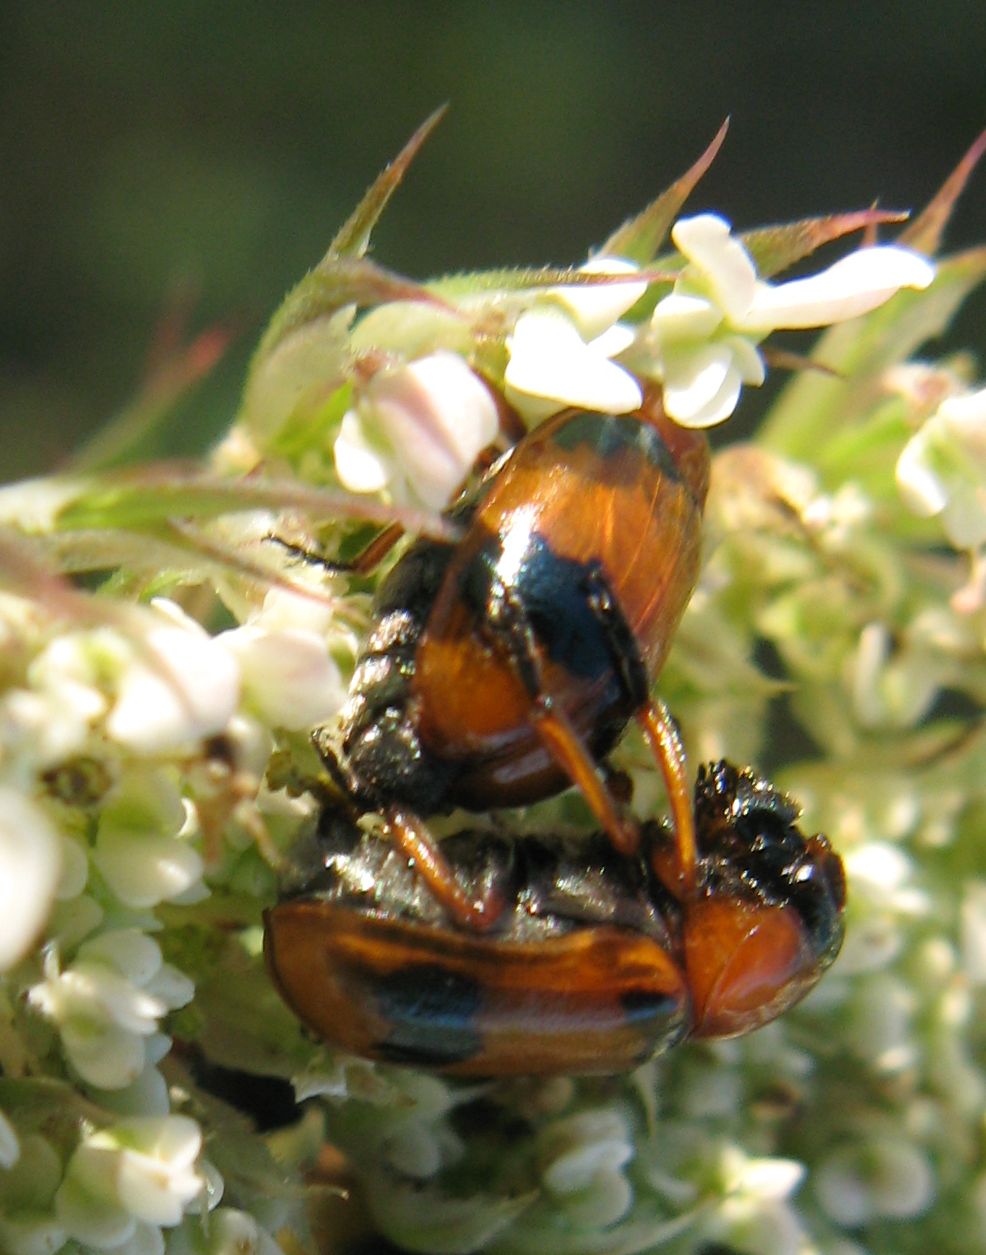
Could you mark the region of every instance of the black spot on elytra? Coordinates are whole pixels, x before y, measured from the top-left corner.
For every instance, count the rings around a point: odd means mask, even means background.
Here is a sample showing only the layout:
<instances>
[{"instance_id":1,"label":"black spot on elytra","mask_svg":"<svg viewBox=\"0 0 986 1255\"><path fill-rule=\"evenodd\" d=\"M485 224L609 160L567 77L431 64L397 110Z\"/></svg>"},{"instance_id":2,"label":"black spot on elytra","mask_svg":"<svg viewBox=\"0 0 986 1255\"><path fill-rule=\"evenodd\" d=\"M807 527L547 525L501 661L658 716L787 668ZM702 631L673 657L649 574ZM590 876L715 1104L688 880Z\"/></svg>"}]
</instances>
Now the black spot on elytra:
<instances>
[{"instance_id":1,"label":"black spot on elytra","mask_svg":"<svg viewBox=\"0 0 986 1255\"><path fill-rule=\"evenodd\" d=\"M482 1047L482 1038L475 1026L475 1019L481 1003L481 989L471 978L449 971L439 964L420 964L399 969L377 980L375 988L377 1009L391 1026L385 1038L374 1045L382 1058L394 1062L429 1067L438 1067L466 1060L478 1054Z\"/></svg>"}]
</instances>

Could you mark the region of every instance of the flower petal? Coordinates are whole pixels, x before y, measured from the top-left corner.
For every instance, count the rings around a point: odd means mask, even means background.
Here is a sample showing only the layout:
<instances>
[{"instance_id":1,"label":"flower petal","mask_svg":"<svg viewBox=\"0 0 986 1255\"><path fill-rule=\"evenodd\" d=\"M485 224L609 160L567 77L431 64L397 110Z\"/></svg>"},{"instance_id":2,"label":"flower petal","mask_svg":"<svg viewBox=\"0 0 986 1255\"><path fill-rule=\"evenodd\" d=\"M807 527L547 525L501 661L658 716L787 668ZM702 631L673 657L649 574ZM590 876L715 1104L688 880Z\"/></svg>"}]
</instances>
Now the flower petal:
<instances>
[{"instance_id":1,"label":"flower petal","mask_svg":"<svg viewBox=\"0 0 986 1255\"><path fill-rule=\"evenodd\" d=\"M658 303L652 316L652 324L664 340L687 339L706 339L712 336L724 319L721 310L706 298L678 291L674 291Z\"/></svg>"},{"instance_id":2,"label":"flower petal","mask_svg":"<svg viewBox=\"0 0 986 1255\"><path fill-rule=\"evenodd\" d=\"M496 438L499 424L496 407L488 388L459 355L443 350L395 369L378 372L367 386L359 407L365 426L378 425L413 493L426 507L443 509L474 465L478 454Z\"/></svg>"},{"instance_id":3,"label":"flower petal","mask_svg":"<svg viewBox=\"0 0 986 1255\"><path fill-rule=\"evenodd\" d=\"M745 316L734 320L741 330L765 332L777 328L797 329L822 326L851 319L878 307L904 287L922 289L931 284L935 273L933 265L919 254L894 246L859 249L819 274L778 285L757 282L754 300Z\"/></svg>"},{"instance_id":4,"label":"flower petal","mask_svg":"<svg viewBox=\"0 0 986 1255\"><path fill-rule=\"evenodd\" d=\"M582 285L560 286L551 289L551 295L563 304L574 320L581 335L588 341L600 336L637 302L647 289L647 281L602 283L591 286ZM591 259L578 269L582 273L608 275L629 274L637 273L638 268L624 259L600 256Z\"/></svg>"},{"instance_id":5,"label":"flower petal","mask_svg":"<svg viewBox=\"0 0 986 1255\"><path fill-rule=\"evenodd\" d=\"M693 428L704 428L724 420L733 412L741 390L741 378L728 345L714 342L669 355L665 366L664 389L664 404L668 414L681 425Z\"/></svg>"},{"instance_id":6,"label":"flower petal","mask_svg":"<svg viewBox=\"0 0 986 1255\"><path fill-rule=\"evenodd\" d=\"M339 670L329 654L324 638L308 630L285 628L269 630L250 625L222 633L218 638L236 657L241 667L247 697L262 719L271 725L293 730L308 728L328 720L340 709L346 694Z\"/></svg>"},{"instance_id":7,"label":"flower petal","mask_svg":"<svg viewBox=\"0 0 986 1255\"><path fill-rule=\"evenodd\" d=\"M359 416L352 410L344 415L333 449L336 471L342 485L352 492L363 493L377 492L385 488L391 476L393 468L384 456L369 443L363 430Z\"/></svg>"},{"instance_id":8,"label":"flower petal","mask_svg":"<svg viewBox=\"0 0 986 1255\"><path fill-rule=\"evenodd\" d=\"M513 392L610 413L627 413L640 407L642 400L640 385L632 375L585 344L571 321L563 315L549 310L535 309L521 315L508 342L510 358L505 374L505 384Z\"/></svg>"},{"instance_id":9,"label":"flower petal","mask_svg":"<svg viewBox=\"0 0 986 1255\"><path fill-rule=\"evenodd\" d=\"M704 286L708 287L716 301L734 322L746 314L754 298L757 282L755 267L744 246L731 235L730 223L716 214L703 214L677 221L671 232L674 243L700 274ZM693 277L687 270L682 279L686 283Z\"/></svg>"},{"instance_id":10,"label":"flower petal","mask_svg":"<svg viewBox=\"0 0 986 1255\"><path fill-rule=\"evenodd\" d=\"M23 956L42 929L57 888L60 871L60 841L45 815L27 798L12 788L0 786L0 971L9 967Z\"/></svg>"}]
</instances>

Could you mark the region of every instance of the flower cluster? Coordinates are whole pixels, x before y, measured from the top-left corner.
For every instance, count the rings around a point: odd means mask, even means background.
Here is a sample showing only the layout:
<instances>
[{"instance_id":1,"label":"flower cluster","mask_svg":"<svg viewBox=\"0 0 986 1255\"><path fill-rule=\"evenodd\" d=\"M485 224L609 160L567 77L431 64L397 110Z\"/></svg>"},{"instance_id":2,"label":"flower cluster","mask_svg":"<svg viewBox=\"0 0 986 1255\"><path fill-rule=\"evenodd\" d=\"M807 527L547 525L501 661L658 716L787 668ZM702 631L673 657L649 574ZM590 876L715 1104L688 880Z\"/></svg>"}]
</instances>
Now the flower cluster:
<instances>
[{"instance_id":1,"label":"flower cluster","mask_svg":"<svg viewBox=\"0 0 986 1255\"><path fill-rule=\"evenodd\" d=\"M596 257L578 273L600 276L606 283L550 287L522 305L503 342L507 357L502 376L503 395L526 422L536 422L567 406L618 414L639 409L647 380L661 383L666 411L684 426L707 427L729 418L738 403L742 385L762 385L767 369L756 346L775 329L816 327L852 319L882 304L901 288L926 289L935 271L918 253L892 246L863 248L809 279L774 285L759 279L752 258L721 217L707 214L675 223L671 236L686 264L646 321L636 324L619 321L649 290L637 267L621 258ZM441 349L403 362L385 361L378 370L355 372L354 405L343 414L333 448L338 481L353 492L385 492L392 501L411 500L437 510L447 505L481 454L498 436L498 412L488 387L460 354ZM472 315L482 303L472 299Z\"/></svg>"},{"instance_id":2,"label":"flower cluster","mask_svg":"<svg viewBox=\"0 0 986 1255\"><path fill-rule=\"evenodd\" d=\"M173 602L155 598L147 607L111 598L97 599L56 585L40 598L5 592L0 603L0 624L9 665L0 711L0 1249L14 1253L57 1250L163 1252L166 1233L185 1233L192 1251L204 1226L233 1236L252 1232L253 1249L277 1249L258 1222L227 1207L209 1216L223 1195L223 1177L202 1155L202 1127L183 1107L168 1062L172 1044L166 1022L193 999L195 980L181 962L167 962L162 908L204 912L217 888L207 883L206 864L219 801L223 827L256 817L256 793L277 729L304 729L335 714L344 692L330 646L340 638L326 606L278 590L256 593L242 625L211 635ZM253 783L240 796L228 764L216 758L220 748Z\"/></svg>"},{"instance_id":3,"label":"flower cluster","mask_svg":"<svg viewBox=\"0 0 986 1255\"><path fill-rule=\"evenodd\" d=\"M750 1255L895 1255L905 1244L963 1255L986 1245L985 1076L978 1054L986 983L986 886L977 852L986 806L982 728L966 713L986 700L986 392L960 363L905 360L939 328L941 309L986 277L982 255L931 262L955 183L892 245L867 244L804 279L774 277L824 244L892 217L869 211L736 236L719 215L685 216L684 200L711 155L606 242L581 269L509 271L414 284L364 257L370 231L423 135L387 170L271 324L251 368L240 417L203 472L66 475L0 490L0 1247L14 1255L225 1255L319 1250L338 1184L361 1195L371 1226L401 1248L423 1252L737 1251ZM684 1046L624 1077L529 1079L469 1086L333 1054L310 1040L278 1000L262 964L262 921L289 853L310 830L327 787L308 734L336 717L369 615L365 580L344 573L372 522L442 533L441 512L486 458L565 406L628 414L655 395L683 427L719 424L767 373L771 332L826 326L814 368L796 372L751 443L714 457L705 567L660 683L694 759L765 762L842 853L849 877L848 938L841 958L808 1001L745 1039ZM629 736L614 757L641 811L662 808L662 786L642 745ZM550 799L523 819L526 827L585 822L566 799ZM111 570L99 591L73 574Z\"/></svg>"}]
</instances>

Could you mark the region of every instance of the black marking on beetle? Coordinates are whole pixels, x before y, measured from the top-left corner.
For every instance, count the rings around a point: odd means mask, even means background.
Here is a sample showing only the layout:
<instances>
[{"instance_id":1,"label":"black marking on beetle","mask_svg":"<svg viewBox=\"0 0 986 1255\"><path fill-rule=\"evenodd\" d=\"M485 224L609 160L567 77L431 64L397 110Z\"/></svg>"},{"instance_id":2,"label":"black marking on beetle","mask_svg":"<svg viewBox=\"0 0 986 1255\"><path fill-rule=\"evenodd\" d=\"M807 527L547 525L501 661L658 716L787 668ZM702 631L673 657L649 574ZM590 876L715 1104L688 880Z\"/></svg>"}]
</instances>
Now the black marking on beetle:
<instances>
[{"instance_id":1,"label":"black marking on beetle","mask_svg":"<svg viewBox=\"0 0 986 1255\"><path fill-rule=\"evenodd\" d=\"M620 996L620 1005L627 1023L648 1032L656 1022L660 1022L663 1028L676 1017L680 1018L684 1029L683 1007L675 996L646 988L626 989Z\"/></svg>"},{"instance_id":2,"label":"black marking on beetle","mask_svg":"<svg viewBox=\"0 0 986 1255\"><path fill-rule=\"evenodd\" d=\"M668 445L654 427L637 419L590 412L586 412L572 417L552 434L552 440L560 449L573 450L585 444L600 460L599 479L616 482L638 482L640 473L638 457L642 456L646 462L658 468L662 474L676 483L681 482L682 474Z\"/></svg>"},{"instance_id":3,"label":"black marking on beetle","mask_svg":"<svg viewBox=\"0 0 986 1255\"><path fill-rule=\"evenodd\" d=\"M440 1067L472 1058L482 1050L482 1036L473 1023L482 1002L480 987L470 978L448 970L440 964L413 964L375 978L374 996L379 1012L392 1027L385 1038L374 1046L387 1061L429 1067Z\"/></svg>"}]
</instances>

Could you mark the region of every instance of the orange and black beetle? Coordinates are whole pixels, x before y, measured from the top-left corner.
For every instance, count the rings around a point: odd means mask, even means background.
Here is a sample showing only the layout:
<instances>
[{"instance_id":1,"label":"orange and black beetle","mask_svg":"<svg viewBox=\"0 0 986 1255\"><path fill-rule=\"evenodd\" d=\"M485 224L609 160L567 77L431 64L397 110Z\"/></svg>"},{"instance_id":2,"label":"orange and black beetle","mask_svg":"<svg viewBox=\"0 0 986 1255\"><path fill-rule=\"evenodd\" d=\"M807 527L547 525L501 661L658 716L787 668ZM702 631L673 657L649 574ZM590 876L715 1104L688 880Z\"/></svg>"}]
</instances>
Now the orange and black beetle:
<instances>
[{"instance_id":1,"label":"orange and black beetle","mask_svg":"<svg viewBox=\"0 0 986 1255\"><path fill-rule=\"evenodd\" d=\"M844 883L841 863L823 836L806 837L797 826L798 808L763 780L721 761L699 772L695 789L696 863L692 885L682 888L673 839L661 824L644 823L638 855L620 854L603 832L588 838L505 837L472 829L441 842L450 870L478 898L493 896L503 904L495 923L483 933L455 921L399 851L336 816L325 815L313 857L294 890L266 916L267 962L284 998L301 1020L332 1045L362 1056L472 1077L618 1072L630 1068L686 1039L737 1036L774 1018L804 995L834 958L841 944Z\"/></svg>"},{"instance_id":2,"label":"orange and black beetle","mask_svg":"<svg viewBox=\"0 0 986 1255\"><path fill-rule=\"evenodd\" d=\"M465 532L455 544L422 538L410 547L382 584L375 603L376 626L359 658L341 725L316 734L316 743L329 768L358 808L382 813L390 834L456 919L479 929L491 926L501 903L463 890L419 817L460 806L475 810L526 804L575 783L618 850L634 854L639 833L610 791L600 761L636 715L665 775L685 880L693 876L694 843L688 782L674 724L648 694L696 582L709 461L706 439L669 421L655 391L637 413L624 415L565 410L520 440L448 514Z\"/></svg>"}]
</instances>

